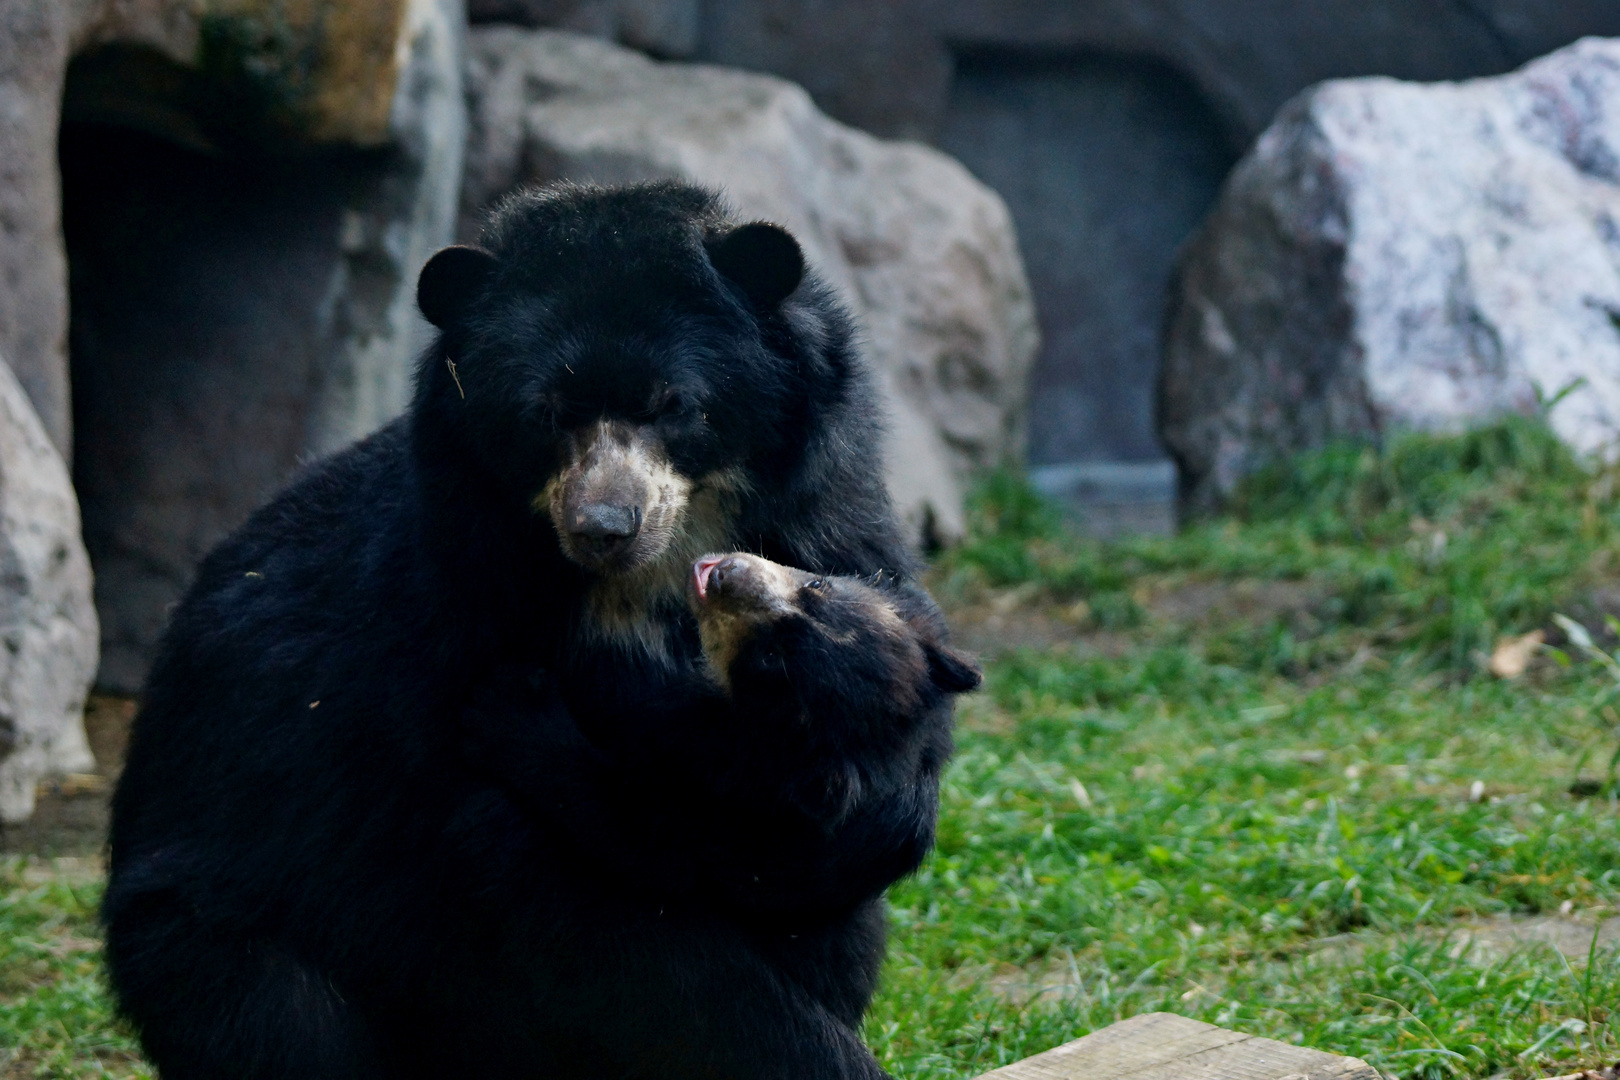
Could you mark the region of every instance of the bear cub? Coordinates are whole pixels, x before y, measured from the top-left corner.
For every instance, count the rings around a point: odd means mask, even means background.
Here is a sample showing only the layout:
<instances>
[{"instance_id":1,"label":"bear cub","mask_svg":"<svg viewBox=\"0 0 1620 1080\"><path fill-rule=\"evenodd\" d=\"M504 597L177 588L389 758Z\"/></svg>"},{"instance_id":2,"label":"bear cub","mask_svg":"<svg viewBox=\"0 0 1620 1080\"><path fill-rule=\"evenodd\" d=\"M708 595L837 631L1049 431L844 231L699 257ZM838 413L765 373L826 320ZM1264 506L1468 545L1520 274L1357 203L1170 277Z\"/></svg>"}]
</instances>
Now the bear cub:
<instances>
[{"instance_id":1,"label":"bear cub","mask_svg":"<svg viewBox=\"0 0 1620 1080\"><path fill-rule=\"evenodd\" d=\"M881 589L879 580L811 573L747 553L705 555L694 563L689 599L712 676L784 761L798 764L784 788L814 819L836 823L875 780L880 786L893 780L862 773L873 768L905 768L907 744L929 729L948 732L951 695L974 690L982 679L975 665L943 643L943 627L932 605L906 614L898 593Z\"/></svg>"}]
</instances>

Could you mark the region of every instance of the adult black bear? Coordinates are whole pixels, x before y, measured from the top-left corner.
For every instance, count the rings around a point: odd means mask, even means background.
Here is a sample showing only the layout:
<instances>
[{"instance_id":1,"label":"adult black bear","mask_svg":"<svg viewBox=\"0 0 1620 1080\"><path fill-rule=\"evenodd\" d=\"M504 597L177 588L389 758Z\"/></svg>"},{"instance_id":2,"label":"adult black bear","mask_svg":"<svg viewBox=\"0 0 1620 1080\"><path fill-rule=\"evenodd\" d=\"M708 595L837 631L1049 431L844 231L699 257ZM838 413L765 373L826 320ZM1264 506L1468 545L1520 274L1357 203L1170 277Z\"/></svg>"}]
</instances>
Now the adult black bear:
<instances>
[{"instance_id":1,"label":"adult black bear","mask_svg":"<svg viewBox=\"0 0 1620 1080\"><path fill-rule=\"evenodd\" d=\"M484 1072L540 1077L881 1077L855 1032L881 955L881 889L916 866L932 840L939 772L949 751L949 675L902 740L851 739L808 775L712 676L686 596L694 557L734 547L822 574L875 575L897 610L938 629L883 491L873 395L841 307L804 272L797 243L774 225L731 223L714 195L679 184L563 189L514 197L494 215L482 248L447 248L423 269L418 302L441 334L422 362L408 415L311 470L205 559L151 672L114 804L105 918L112 985L164 1079L436 1076Z\"/></svg>"}]
</instances>

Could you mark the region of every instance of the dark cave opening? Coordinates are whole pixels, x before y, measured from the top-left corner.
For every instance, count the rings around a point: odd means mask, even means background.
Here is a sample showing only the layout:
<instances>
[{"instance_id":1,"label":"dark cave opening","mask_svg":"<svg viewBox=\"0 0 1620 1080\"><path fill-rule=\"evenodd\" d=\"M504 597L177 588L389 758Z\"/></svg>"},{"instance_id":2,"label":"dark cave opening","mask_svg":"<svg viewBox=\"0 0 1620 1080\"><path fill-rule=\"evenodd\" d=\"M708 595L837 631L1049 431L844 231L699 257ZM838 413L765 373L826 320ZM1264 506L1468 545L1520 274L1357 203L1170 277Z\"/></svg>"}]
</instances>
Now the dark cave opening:
<instances>
[{"instance_id":1,"label":"dark cave opening","mask_svg":"<svg viewBox=\"0 0 1620 1080\"><path fill-rule=\"evenodd\" d=\"M376 172L364 156L254 151L254 128L245 122L216 137L230 118L188 108L208 91L149 51L113 47L79 58L70 66L59 141L63 225L70 277L69 359L73 405L73 476L92 562L103 646L98 684L105 690L133 692L143 679L165 621L205 552L287 480L305 451L311 398L332 333L347 193Z\"/></svg>"}]
</instances>

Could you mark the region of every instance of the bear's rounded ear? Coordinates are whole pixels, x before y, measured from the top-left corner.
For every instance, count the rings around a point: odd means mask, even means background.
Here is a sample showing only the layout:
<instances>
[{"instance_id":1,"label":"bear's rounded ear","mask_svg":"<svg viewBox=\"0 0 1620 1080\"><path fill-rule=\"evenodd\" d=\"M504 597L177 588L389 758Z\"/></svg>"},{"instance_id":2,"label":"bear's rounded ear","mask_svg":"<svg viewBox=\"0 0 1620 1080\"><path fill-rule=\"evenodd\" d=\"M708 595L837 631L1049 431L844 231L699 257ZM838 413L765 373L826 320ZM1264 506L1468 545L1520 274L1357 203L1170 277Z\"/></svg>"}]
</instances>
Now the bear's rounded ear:
<instances>
[{"instance_id":1,"label":"bear's rounded ear","mask_svg":"<svg viewBox=\"0 0 1620 1080\"><path fill-rule=\"evenodd\" d=\"M710 262L720 274L740 287L753 302L765 307L775 307L796 289L802 280L805 268L801 248L793 236L780 226L766 222L754 222L737 227L707 246Z\"/></svg>"},{"instance_id":2,"label":"bear's rounded ear","mask_svg":"<svg viewBox=\"0 0 1620 1080\"><path fill-rule=\"evenodd\" d=\"M441 249L425 263L418 280L417 291L418 308L429 322L443 330L462 313L477 291L489 282L498 266L497 257L483 249L462 244Z\"/></svg>"},{"instance_id":3,"label":"bear's rounded ear","mask_svg":"<svg viewBox=\"0 0 1620 1080\"><path fill-rule=\"evenodd\" d=\"M964 693L978 688L982 681L982 675L977 665L964 655L948 647L929 643L925 647L930 677L937 686L948 693Z\"/></svg>"}]
</instances>

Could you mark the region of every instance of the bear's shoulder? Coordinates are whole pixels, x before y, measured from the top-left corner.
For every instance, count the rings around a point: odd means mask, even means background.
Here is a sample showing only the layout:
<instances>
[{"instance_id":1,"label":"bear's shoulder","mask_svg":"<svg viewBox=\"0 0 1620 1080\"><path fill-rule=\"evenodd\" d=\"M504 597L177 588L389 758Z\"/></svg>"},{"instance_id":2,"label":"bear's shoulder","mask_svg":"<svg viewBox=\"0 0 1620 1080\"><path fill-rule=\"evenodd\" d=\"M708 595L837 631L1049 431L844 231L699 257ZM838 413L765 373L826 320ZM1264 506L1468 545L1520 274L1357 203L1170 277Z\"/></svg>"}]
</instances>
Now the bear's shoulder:
<instances>
[{"instance_id":1,"label":"bear's shoulder","mask_svg":"<svg viewBox=\"0 0 1620 1080\"><path fill-rule=\"evenodd\" d=\"M323 575L340 573L353 583L361 580L365 550L375 546L377 538L396 534L402 523L418 512L412 475L410 434L403 417L344 450L313 463L210 553L201 565L188 603L231 589L240 579L310 584Z\"/></svg>"}]
</instances>

